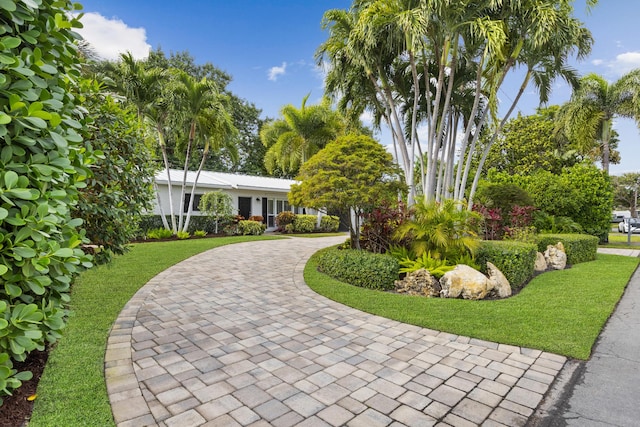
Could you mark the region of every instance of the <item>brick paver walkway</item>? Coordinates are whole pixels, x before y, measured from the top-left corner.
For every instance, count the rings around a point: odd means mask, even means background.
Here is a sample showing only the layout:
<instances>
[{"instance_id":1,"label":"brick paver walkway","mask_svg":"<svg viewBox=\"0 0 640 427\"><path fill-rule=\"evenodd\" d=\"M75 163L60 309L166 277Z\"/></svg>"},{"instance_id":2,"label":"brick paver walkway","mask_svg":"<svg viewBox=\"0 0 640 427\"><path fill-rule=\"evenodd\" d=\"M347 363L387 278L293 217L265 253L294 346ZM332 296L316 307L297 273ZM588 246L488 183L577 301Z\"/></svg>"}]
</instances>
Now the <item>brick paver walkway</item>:
<instances>
[{"instance_id":1,"label":"brick paver walkway","mask_svg":"<svg viewBox=\"0 0 640 427\"><path fill-rule=\"evenodd\" d=\"M303 282L302 271L307 258L319 248L342 242L344 237L263 241L226 246L195 256L159 274L140 290L122 311L111 333L105 358L107 386L117 426L343 426L523 426L564 364L566 358L535 350L491 343L409 325L357 311L314 294Z\"/></svg>"}]
</instances>

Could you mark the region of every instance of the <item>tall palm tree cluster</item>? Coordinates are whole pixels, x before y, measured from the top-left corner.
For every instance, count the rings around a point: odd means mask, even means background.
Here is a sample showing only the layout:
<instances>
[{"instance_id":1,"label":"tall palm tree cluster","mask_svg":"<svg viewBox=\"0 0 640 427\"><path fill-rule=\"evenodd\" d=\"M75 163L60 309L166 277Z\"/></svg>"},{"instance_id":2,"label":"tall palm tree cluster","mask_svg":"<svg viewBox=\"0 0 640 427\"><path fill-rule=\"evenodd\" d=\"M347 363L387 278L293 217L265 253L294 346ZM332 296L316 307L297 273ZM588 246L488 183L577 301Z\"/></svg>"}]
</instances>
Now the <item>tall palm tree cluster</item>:
<instances>
[{"instance_id":1,"label":"tall palm tree cluster","mask_svg":"<svg viewBox=\"0 0 640 427\"><path fill-rule=\"evenodd\" d=\"M326 90L347 116L358 116L366 110L372 113L377 127L384 123L390 128L395 153L404 170L406 183L411 189L409 204L420 194L427 200L462 199L468 196L470 209L483 164L487 154L528 85L534 85L542 102L546 102L553 82L559 77L576 86L579 76L568 64L571 57L583 58L591 51L592 35L574 15L572 0L355 0L349 10L329 10L324 14L323 25L329 32L328 38L317 51L317 61L327 69ZM508 108L500 108L498 93L508 75L521 76L518 90ZM473 181L470 176L472 161L480 159ZM487 143L479 144L480 134L485 134ZM598 0L588 0L589 8ZM421 176L414 179L414 170ZM473 182L468 192L467 182Z\"/></svg>"},{"instance_id":2,"label":"tall palm tree cluster","mask_svg":"<svg viewBox=\"0 0 640 427\"><path fill-rule=\"evenodd\" d=\"M237 132L233 124L226 97L222 94L214 81L204 77L199 80L179 69L165 69L149 67L142 61L135 60L130 53L121 55L120 61L107 66L107 73L114 83L114 89L134 105L137 110L141 137L150 144L157 144L161 152L164 166L167 171L169 198L172 202L172 181L169 172L171 165L170 158L167 148L167 140L171 139L174 146L183 153L184 163L180 199L177 210L170 202L170 225L162 208L162 204L158 201L164 226L175 233L187 230L192 211L192 202L184 216L182 207L185 203L187 191L187 176L189 165L194 163L198 165L195 179L190 190L190 200L193 200L198 179L209 153L225 147L230 154L238 153L233 138ZM159 199L159 194L156 186L156 194Z\"/></svg>"}]
</instances>

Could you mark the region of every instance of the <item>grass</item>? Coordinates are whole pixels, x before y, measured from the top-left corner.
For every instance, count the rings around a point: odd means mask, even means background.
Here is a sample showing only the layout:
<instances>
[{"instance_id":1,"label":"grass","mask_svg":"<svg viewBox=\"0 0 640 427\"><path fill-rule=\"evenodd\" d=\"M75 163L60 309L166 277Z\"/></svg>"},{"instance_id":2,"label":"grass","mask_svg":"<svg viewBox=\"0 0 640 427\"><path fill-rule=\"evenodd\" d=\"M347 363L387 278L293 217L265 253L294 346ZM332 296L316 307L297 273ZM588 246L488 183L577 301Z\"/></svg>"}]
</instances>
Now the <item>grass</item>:
<instances>
[{"instance_id":1,"label":"grass","mask_svg":"<svg viewBox=\"0 0 640 427\"><path fill-rule=\"evenodd\" d=\"M279 237L257 236L243 236L150 243L132 245L130 252L115 259L110 265L97 267L83 273L74 283L68 324L63 337L52 351L39 385L30 427L49 426L114 426L104 378L104 353L111 326L126 303L139 289L153 277L170 266L203 251L228 244L248 241L274 239Z\"/></svg>"},{"instance_id":2,"label":"grass","mask_svg":"<svg viewBox=\"0 0 640 427\"><path fill-rule=\"evenodd\" d=\"M317 271L316 255L309 261L305 269L305 281L316 292L338 302L363 311L414 325L490 341L538 349L579 359L588 359L594 343L621 296L631 276L640 262L638 258L609 255L598 255L596 261L578 264L569 269L545 273L536 277L518 294L508 299L477 301L417 297L358 288L335 280Z\"/></svg>"}]
</instances>

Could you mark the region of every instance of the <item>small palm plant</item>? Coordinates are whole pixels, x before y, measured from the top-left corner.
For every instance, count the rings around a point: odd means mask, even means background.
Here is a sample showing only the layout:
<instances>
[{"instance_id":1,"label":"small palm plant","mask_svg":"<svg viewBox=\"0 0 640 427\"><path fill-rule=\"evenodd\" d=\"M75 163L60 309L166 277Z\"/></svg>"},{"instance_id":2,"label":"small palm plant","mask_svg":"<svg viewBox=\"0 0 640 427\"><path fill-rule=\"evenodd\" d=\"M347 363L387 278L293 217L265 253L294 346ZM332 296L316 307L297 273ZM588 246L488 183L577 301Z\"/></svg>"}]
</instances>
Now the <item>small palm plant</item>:
<instances>
[{"instance_id":1,"label":"small palm plant","mask_svg":"<svg viewBox=\"0 0 640 427\"><path fill-rule=\"evenodd\" d=\"M478 236L478 225L481 218L477 213L466 210L461 202L448 199L440 202L422 200L414 206L415 211L413 218L403 223L396 231L396 237L400 239L408 239L410 243L410 248L418 258L424 253L430 253L433 258L444 259L455 262L460 259L473 256L480 243Z\"/></svg>"}]
</instances>

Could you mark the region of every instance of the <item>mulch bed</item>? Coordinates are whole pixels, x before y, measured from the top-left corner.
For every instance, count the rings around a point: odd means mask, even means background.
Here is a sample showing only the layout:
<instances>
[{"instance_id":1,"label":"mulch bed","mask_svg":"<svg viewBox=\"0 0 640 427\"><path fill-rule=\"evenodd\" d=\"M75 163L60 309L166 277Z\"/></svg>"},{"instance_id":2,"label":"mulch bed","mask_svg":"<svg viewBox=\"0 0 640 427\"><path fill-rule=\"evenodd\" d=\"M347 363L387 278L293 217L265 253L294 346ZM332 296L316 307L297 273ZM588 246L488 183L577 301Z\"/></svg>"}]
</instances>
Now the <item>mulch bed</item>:
<instances>
[{"instance_id":1,"label":"mulch bed","mask_svg":"<svg viewBox=\"0 0 640 427\"><path fill-rule=\"evenodd\" d=\"M36 393L37 386L47 361L48 357L48 350L44 351L32 351L24 362L14 362L14 367L18 372L27 371L31 371L33 375L31 380L23 382L21 387L14 391L12 396L3 397L4 402L0 409L0 427L24 427L30 419L33 407L33 402L27 399Z\"/></svg>"}]
</instances>

